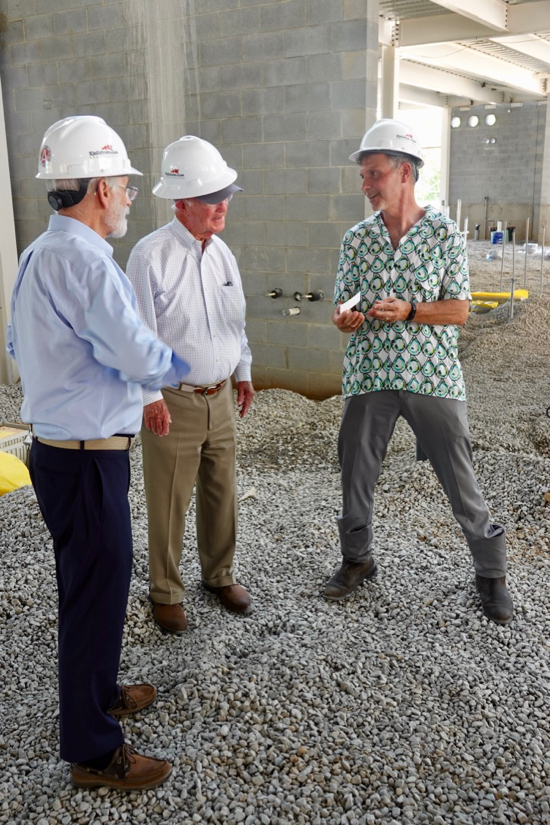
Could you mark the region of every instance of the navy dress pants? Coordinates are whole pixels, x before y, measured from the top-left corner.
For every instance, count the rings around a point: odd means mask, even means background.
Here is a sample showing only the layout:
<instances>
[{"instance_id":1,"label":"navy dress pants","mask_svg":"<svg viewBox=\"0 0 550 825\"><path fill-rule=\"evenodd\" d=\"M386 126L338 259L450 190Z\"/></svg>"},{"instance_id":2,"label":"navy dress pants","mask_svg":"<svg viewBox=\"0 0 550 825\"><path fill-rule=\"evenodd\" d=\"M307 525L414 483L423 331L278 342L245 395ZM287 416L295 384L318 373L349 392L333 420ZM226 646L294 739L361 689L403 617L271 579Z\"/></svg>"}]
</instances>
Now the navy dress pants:
<instances>
[{"instance_id":1,"label":"navy dress pants","mask_svg":"<svg viewBox=\"0 0 550 825\"><path fill-rule=\"evenodd\" d=\"M34 439L30 456L30 474L42 514L53 539L59 602L58 653L60 716L60 755L65 761L78 762L90 760L114 750L125 741L119 723L107 712L120 693L117 679L132 564L132 538L128 493L130 474L128 451L90 451L62 449L43 444Z\"/></svg>"}]
</instances>

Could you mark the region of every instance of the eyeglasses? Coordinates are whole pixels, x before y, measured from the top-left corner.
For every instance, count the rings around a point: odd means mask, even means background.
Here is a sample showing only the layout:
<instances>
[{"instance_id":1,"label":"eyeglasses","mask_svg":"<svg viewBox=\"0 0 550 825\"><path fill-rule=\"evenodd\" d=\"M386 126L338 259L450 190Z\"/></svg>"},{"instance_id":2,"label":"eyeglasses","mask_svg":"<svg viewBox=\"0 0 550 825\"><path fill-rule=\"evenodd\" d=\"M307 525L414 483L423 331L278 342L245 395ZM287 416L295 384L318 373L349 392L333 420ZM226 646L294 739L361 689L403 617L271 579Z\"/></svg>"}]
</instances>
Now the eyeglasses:
<instances>
[{"instance_id":1,"label":"eyeglasses","mask_svg":"<svg viewBox=\"0 0 550 825\"><path fill-rule=\"evenodd\" d=\"M121 184L115 184L118 186L125 188L127 197L132 203L136 198L139 191L138 187Z\"/></svg>"}]
</instances>

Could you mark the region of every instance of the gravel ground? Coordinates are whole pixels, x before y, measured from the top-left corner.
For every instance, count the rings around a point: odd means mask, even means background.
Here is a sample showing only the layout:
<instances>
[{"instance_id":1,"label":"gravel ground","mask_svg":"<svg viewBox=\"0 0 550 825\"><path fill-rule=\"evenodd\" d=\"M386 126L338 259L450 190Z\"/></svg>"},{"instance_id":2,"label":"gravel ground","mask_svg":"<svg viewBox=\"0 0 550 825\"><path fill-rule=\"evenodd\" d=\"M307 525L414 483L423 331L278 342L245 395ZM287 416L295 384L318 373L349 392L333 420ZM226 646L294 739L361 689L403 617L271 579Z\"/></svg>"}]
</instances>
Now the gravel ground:
<instances>
[{"instance_id":1,"label":"gravel ground","mask_svg":"<svg viewBox=\"0 0 550 825\"><path fill-rule=\"evenodd\" d=\"M548 380L550 296L540 299L537 291L508 324L506 308L470 318L461 337L476 471L496 519L507 525L509 544L509 584L517 609L515 621L505 628L486 622L479 607L468 550L429 465L415 461L414 437L400 421L377 488L376 553L380 574L343 603L326 603L318 594L340 559L335 517L340 495L335 446L342 403L340 397L317 403L281 389L258 393L252 412L239 426L240 541L237 560L239 579L253 591L256 609L248 618L229 615L201 587L191 517L183 555L190 631L182 637L162 636L151 620L147 597L146 524L139 443L132 451L135 560L121 670L122 681L151 680L160 694L154 708L123 722L128 740L140 750L172 759L175 769L164 787L143 793L79 792L70 787L67 766L58 759L56 656L56 601L52 549L30 487L0 498L2 570L1 632L0 824L221 823L391 825L430 823L437 825L550 824L549 618L550 508L543 495L550 489L550 421L543 413L550 400ZM471 245L475 289L498 288L500 262L484 262L486 244ZM0 416L8 420L18 416L19 388L1 387ZM535 284L540 261L530 266Z\"/></svg>"}]
</instances>

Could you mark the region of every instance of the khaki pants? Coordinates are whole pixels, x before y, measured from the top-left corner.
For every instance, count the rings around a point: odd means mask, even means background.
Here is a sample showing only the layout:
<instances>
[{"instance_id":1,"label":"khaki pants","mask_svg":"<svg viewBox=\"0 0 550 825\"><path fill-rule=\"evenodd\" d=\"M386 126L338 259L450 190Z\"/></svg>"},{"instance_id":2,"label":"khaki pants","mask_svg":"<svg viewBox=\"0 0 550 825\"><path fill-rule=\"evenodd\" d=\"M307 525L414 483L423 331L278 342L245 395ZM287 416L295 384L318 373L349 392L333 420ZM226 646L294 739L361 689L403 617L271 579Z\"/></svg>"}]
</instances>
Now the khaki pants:
<instances>
[{"instance_id":1,"label":"khaki pants","mask_svg":"<svg viewBox=\"0 0 550 825\"><path fill-rule=\"evenodd\" d=\"M184 587L180 572L186 512L196 483L196 512L198 548L203 580L212 587L219 587L234 583L233 568L237 523L235 449L235 418L232 387L229 380L217 394L208 396L168 388L162 391L172 419L168 436L159 437L143 426L142 431L144 477L148 518L150 594L154 602L165 604L179 603L183 600Z\"/></svg>"}]
</instances>

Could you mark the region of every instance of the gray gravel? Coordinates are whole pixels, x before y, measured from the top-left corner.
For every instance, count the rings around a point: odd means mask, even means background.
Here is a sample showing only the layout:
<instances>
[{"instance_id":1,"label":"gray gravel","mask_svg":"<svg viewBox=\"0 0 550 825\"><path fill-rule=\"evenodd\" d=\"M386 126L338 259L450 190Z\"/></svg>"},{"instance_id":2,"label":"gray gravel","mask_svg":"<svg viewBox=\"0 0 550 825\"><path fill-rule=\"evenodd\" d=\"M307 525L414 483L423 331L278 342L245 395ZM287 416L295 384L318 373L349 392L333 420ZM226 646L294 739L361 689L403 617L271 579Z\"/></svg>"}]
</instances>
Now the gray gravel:
<instances>
[{"instance_id":1,"label":"gray gravel","mask_svg":"<svg viewBox=\"0 0 550 825\"><path fill-rule=\"evenodd\" d=\"M502 311L470 319L462 337L476 471L496 518L508 527L511 591L518 609L515 621L505 629L486 622L476 596L469 553L428 464L415 462L414 440L406 425L399 423L377 490L376 553L380 574L343 603L326 603L318 594L340 559L335 517L340 496L335 447L342 400L336 397L320 404L281 390L259 392L250 415L239 426L240 537L237 572L255 596L256 611L248 618L229 615L201 587L191 518L183 555L190 631L183 637L162 636L151 620L147 597L146 526L139 444L132 450L135 559L121 671L123 681L151 680L160 689L155 707L123 722L127 738L140 750L170 758L176 767L164 787L144 793L78 792L70 787L67 768L57 753L56 602L52 549L30 487L0 498L2 571L1 632L0 823L167 823L395 825L429 823L436 825L547 825L550 821L549 621L550 509L543 496L550 488L550 422L543 409L550 404L549 365L550 299L528 301L509 326ZM17 387L0 388L0 417L16 417L20 400Z\"/></svg>"}]
</instances>

